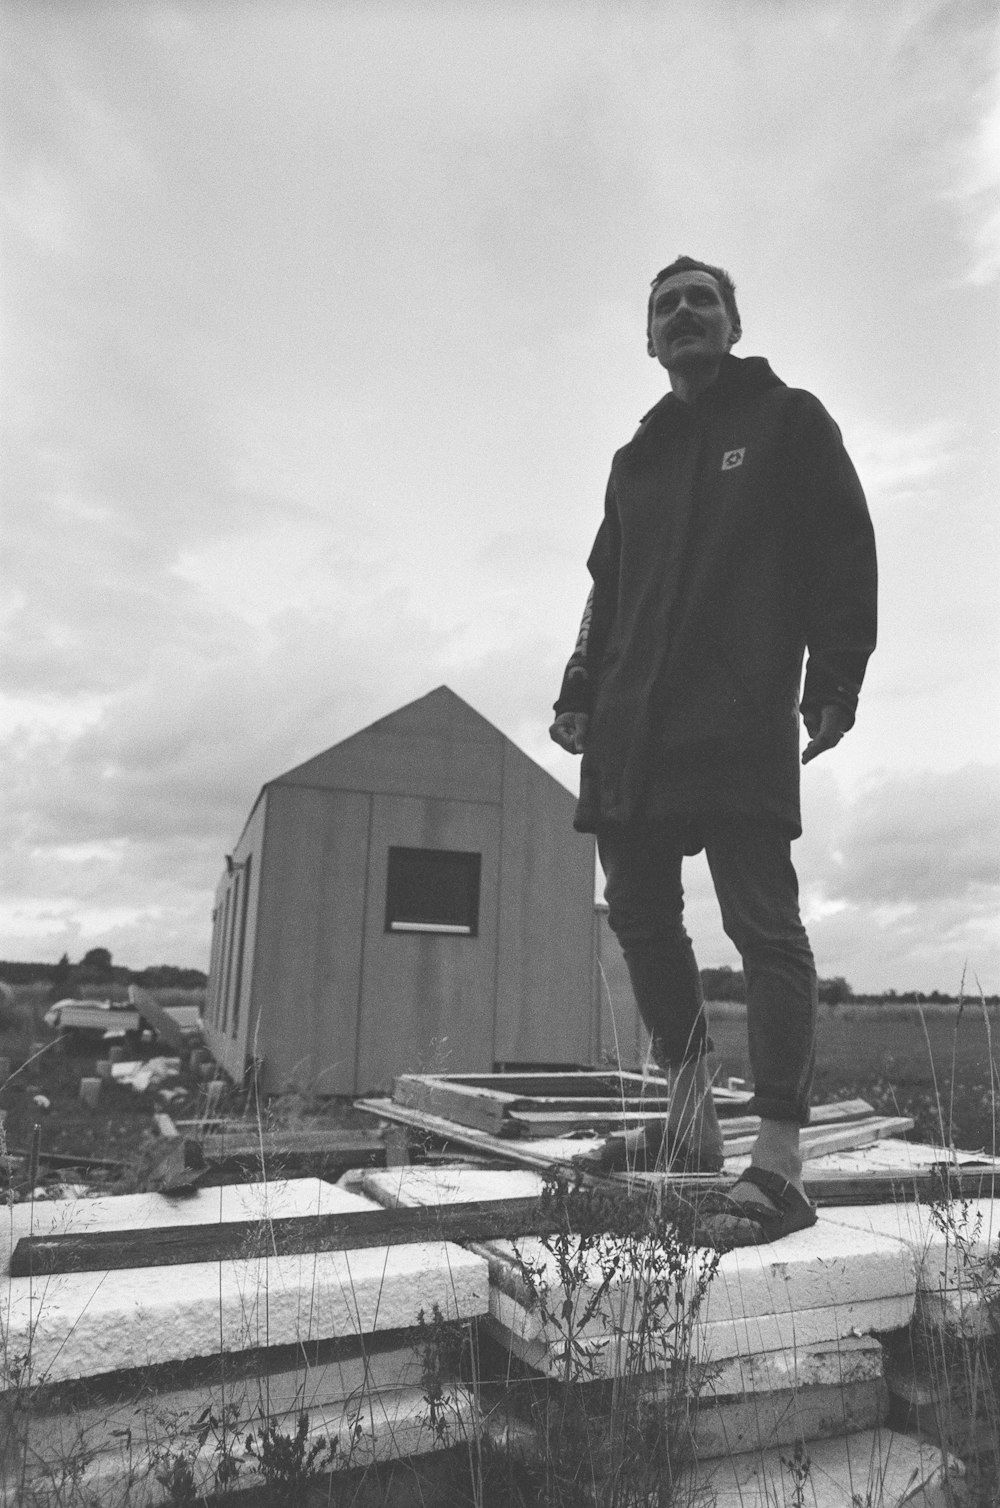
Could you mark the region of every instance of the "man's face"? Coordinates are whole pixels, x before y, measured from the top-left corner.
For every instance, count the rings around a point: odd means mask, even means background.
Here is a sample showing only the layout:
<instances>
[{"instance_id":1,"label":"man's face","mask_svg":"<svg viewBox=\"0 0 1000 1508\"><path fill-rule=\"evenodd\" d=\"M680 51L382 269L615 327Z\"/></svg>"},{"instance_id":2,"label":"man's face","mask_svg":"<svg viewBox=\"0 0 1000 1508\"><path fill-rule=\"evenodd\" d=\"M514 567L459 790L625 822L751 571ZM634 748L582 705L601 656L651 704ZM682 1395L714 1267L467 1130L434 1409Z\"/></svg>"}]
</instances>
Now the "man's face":
<instances>
[{"instance_id":1,"label":"man's face","mask_svg":"<svg viewBox=\"0 0 1000 1508\"><path fill-rule=\"evenodd\" d=\"M649 354L655 356L666 369L716 362L724 356L738 337L724 303L718 284L710 274L700 271L689 271L673 275L658 285L653 296L648 343Z\"/></svg>"}]
</instances>

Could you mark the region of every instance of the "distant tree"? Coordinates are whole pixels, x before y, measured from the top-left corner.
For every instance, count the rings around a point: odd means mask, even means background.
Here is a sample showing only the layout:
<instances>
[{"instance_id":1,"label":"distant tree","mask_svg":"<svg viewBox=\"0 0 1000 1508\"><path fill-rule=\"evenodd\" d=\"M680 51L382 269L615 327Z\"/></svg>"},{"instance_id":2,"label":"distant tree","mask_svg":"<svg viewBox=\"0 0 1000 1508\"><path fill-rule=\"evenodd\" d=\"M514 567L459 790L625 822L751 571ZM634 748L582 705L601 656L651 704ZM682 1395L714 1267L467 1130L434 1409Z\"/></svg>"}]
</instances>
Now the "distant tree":
<instances>
[{"instance_id":1,"label":"distant tree","mask_svg":"<svg viewBox=\"0 0 1000 1508\"><path fill-rule=\"evenodd\" d=\"M80 967L107 972L112 970L112 955L108 949L101 947L89 949L81 961Z\"/></svg>"},{"instance_id":2,"label":"distant tree","mask_svg":"<svg viewBox=\"0 0 1000 1508\"><path fill-rule=\"evenodd\" d=\"M729 966L716 967L700 970L703 994L707 1000L746 1002L746 986L743 971L735 971Z\"/></svg>"},{"instance_id":3,"label":"distant tree","mask_svg":"<svg viewBox=\"0 0 1000 1508\"><path fill-rule=\"evenodd\" d=\"M841 975L828 979L819 979L818 984L818 998L823 1003L836 1005L848 1002L853 998L853 992L848 982Z\"/></svg>"},{"instance_id":4,"label":"distant tree","mask_svg":"<svg viewBox=\"0 0 1000 1508\"><path fill-rule=\"evenodd\" d=\"M88 984L95 985L105 985L115 979L122 971L115 969L112 964L112 955L108 949L101 947L89 949L73 971L72 977L76 985Z\"/></svg>"},{"instance_id":5,"label":"distant tree","mask_svg":"<svg viewBox=\"0 0 1000 1508\"><path fill-rule=\"evenodd\" d=\"M207 975L201 970L167 965L161 965L130 972L130 980L148 989L168 988L187 989L204 988L207 983Z\"/></svg>"}]
</instances>

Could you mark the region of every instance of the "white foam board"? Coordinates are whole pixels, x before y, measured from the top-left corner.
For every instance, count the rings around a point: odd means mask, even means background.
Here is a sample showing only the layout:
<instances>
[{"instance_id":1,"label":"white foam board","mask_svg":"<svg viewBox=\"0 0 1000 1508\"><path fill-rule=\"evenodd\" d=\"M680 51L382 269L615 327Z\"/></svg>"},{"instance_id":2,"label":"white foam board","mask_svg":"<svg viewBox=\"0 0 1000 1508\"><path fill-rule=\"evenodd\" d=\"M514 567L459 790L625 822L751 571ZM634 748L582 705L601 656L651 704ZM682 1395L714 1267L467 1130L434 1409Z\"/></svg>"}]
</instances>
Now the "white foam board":
<instances>
[{"instance_id":1,"label":"white foam board","mask_svg":"<svg viewBox=\"0 0 1000 1508\"><path fill-rule=\"evenodd\" d=\"M761 1327L776 1334L795 1334L794 1317L830 1309L825 1325L808 1338L821 1341L849 1335L857 1312L866 1305L864 1330L879 1326L869 1322L870 1314L893 1321L886 1329L907 1323L913 1312L916 1289L915 1269L908 1247L897 1237L821 1217L817 1225L769 1245L737 1249L722 1256L702 1303L698 1327L708 1328L724 1348L715 1353L722 1356L786 1345L785 1339L763 1344L755 1338ZM491 1241L475 1247L490 1258L492 1315L501 1323L509 1301L526 1317L515 1326L519 1340L558 1339L558 1327L543 1322L540 1309L561 1314L569 1300L561 1279L558 1261L539 1239L527 1238L516 1241ZM536 1175L477 1170L406 1168L374 1173L365 1180L365 1188L386 1203L441 1204L492 1197L506 1198L541 1187ZM604 1338L611 1332L625 1335L636 1332L644 1285L627 1264L608 1283L609 1258L599 1248L578 1263L571 1326L577 1336ZM696 1255L686 1285L683 1302L688 1305L709 1254ZM733 1345L739 1335L746 1343Z\"/></svg>"},{"instance_id":2,"label":"white foam board","mask_svg":"<svg viewBox=\"0 0 1000 1508\"><path fill-rule=\"evenodd\" d=\"M328 1213L342 1213L375 1207L372 1201L314 1177L289 1180L282 1179L198 1190L179 1199L155 1193L28 1202L6 1207L0 1213L0 1259L4 1273L8 1272L12 1250L22 1237L107 1232L165 1227L191 1226Z\"/></svg>"},{"instance_id":3,"label":"white foam board","mask_svg":"<svg viewBox=\"0 0 1000 1508\"><path fill-rule=\"evenodd\" d=\"M912 1302L904 1297L865 1301L774 1315L750 1316L693 1325L689 1351L694 1362L720 1362L729 1358L782 1350L795 1350L815 1344L900 1328L910 1321ZM610 1378L636 1370L637 1332L619 1334L592 1326L573 1336L571 1346L559 1325L525 1309L512 1298L494 1287L490 1294L490 1321L482 1321L493 1336L533 1369L554 1377L563 1376L568 1348L578 1378ZM670 1363L673 1356L673 1338L668 1334L660 1354L643 1356L643 1365Z\"/></svg>"},{"instance_id":4,"label":"white foam board","mask_svg":"<svg viewBox=\"0 0 1000 1508\"><path fill-rule=\"evenodd\" d=\"M828 1221L869 1234L888 1236L903 1243L912 1255L918 1288L923 1293L982 1287L989 1274L988 1260L1000 1237L1000 1199L956 1200L938 1207L914 1202L847 1207L825 1211Z\"/></svg>"},{"instance_id":5,"label":"white foam board","mask_svg":"<svg viewBox=\"0 0 1000 1508\"><path fill-rule=\"evenodd\" d=\"M473 1398L459 1386L448 1392L436 1424L431 1421L423 1387L413 1387L373 1395L360 1404L310 1412L306 1447L316 1440L338 1442L337 1461L341 1469L363 1468L409 1456L427 1454L473 1438L480 1428ZM102 1508L157 1508L174 1500L155 1474L162 1464L156 1449L138 1437L119 1440L89 1460L81 1459L79 1473L73 1478L78 1494L90 1493L89 1501L100 1502ZM198 1491L208 1493L215 1489L220 1455L217 1441L209 1440L190 1457ZM65 1484L57 1474L46 1495L44 1471L30 1478L33 1505L60 1508L65 1501ZM240 1486L249 1488L264 1481L243 1437L236 1441L234 1455ZM0 1489L0 1500L6 1508L18 1508L23 1501L20 1483Z\"/></svg>"},{"instance_id":6,"label":"white foam board","mask_svg":"<svg viewBox=\"0 0 1000 1508\"><path fill-rule=\"evenodd\" d=\"M8 1279L0 1296L0 1324L5 1335L7 1368L30 1356L30 1379L37 1384L235 1350L400 1329L415 1325L421 1310L429 1317L436 1303L446 1318L462 1320L487 1311L488 1273L485 1259L451 1243L433 1242L338 1252ZM317 1180L305 1180L269 1206L284 1213L372 1208L368 1200ZM230 1196L226 1208L242 1210L262 1195ZM114 1206L99 1218L121 1222L122 1211ZM216 1199L222 1190L204 1191Z\"/></svg>"},{"instance_id":7,"label":"white foam board","mask_svg":"<svg viewBox=\"0 0 1000 1508\"><path fill-rule=\"evenodd\" d=\"M804 1503L810 1508L848 1508L852 1504L871 1504L876 1508L945 1508L954 1501L943 1484L950 1474L952 1482L961 1474L961 1467L945 1458L941 1451L910 1436L881 1428L830 1440L810 1442L807 1448L809 1463L805 1481L797 1496L795 1480L787 1464L794 1456L787 1446L699 1463L680 1484L679 1501L685 1501L685 1489L693 1502L707 1501L717 1508L775 1508L776 1504Z\"/></svg>"}]
</instances>

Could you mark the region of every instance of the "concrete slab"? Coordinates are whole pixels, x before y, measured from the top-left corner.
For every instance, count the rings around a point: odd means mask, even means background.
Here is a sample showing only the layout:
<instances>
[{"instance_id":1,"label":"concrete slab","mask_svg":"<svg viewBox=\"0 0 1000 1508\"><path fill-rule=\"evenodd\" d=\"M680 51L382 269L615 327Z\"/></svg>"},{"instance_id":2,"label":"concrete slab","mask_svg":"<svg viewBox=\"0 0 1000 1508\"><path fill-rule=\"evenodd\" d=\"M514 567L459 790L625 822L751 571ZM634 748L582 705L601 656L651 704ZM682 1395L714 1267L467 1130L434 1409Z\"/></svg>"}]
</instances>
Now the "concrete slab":
<instances>
[{"instance_id":1,"label":"concrete slab","mask_svg":"<svg viewBox=\"0 0 1000 1508\"><path fill-rule=\"evenodd\" d=\"M39 1384L217 1353L405 1328L416 1324L421 1308L429 1316L436 1303L446 1319L468 1318L487 1311L488 1273L485 1259L450 1243L437 1242L295 1256L12 1279L0 1297L0 1328L5 1337L6 1378L26 1365L26 1380ZM228 1190L211 1190L189 1203L172 1205L180 1221L210 1210L255 1208L285 1213L371 1208L369 1200L318 1180L302 1180L305 1189L289 1185L287 1196L272 1197L262 1184L241 1197ZM91 1218L108 1220L121 1222L123 1214L115 1207ZM153 1205L149 1223L160 1217L159 1207Z\"/></svg>"},{"instance_id":2,"label":"concrete slab","mask_svg":"<svg viewBox=\"0 0 1000 1508\"><path fill-rule=\"evenodd\" d=\"M709 1501L716 1508L772 1508L776 1505L802 1503L811 1508L848 1508L851 1504L867 1508L950 1508L955 1500L948 1489L960 1476L960 1468L948 1461L939 1449L893 1431L879 1429L808 1444L808 1465L797 1493L793 1453L786 1447L699 1464L680 1485L679 1501L687 1490L692 1502Z\"/></svg>"}]
</instances>

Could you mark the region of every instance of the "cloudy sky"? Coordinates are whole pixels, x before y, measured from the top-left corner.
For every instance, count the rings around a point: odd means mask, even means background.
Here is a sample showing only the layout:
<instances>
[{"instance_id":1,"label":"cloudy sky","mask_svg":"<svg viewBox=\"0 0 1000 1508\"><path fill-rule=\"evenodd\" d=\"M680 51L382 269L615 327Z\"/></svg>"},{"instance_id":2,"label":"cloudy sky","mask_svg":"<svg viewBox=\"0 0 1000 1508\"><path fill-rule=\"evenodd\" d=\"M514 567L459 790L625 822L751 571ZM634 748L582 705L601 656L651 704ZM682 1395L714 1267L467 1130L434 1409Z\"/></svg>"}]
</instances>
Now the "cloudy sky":
<instances>
[{"instance_id":1,"label":"cloudy sky","mask_svg":"<svg viewBox=\"0 0 1000 1508\"><path fill-rule=\"evenodd\" d=\"M806 834L796 849L819 970L863 988L957 989L962 975L1000 990L997 433L1000 132L998 32L991 0L575 0L314 0L167 3L5 0L4 227L4 848L0 957L49 959L107 945L119 962L206 965L212 888L262 782L444 682L570 786L578 767L546 739L550 710L588 586L584 563L601 511L608 461L665 385L644 349L644 299L651 274L681 251L728 265L738 283L746 354L765 354L786 382L816 391L840 424L872 502L884 580L881 639L850 738L803 773ZM734 963L700 859L688 869L690 920L702 964Z\"/></svg>"}]
</instances>

